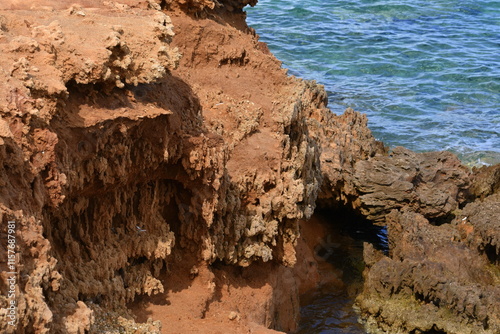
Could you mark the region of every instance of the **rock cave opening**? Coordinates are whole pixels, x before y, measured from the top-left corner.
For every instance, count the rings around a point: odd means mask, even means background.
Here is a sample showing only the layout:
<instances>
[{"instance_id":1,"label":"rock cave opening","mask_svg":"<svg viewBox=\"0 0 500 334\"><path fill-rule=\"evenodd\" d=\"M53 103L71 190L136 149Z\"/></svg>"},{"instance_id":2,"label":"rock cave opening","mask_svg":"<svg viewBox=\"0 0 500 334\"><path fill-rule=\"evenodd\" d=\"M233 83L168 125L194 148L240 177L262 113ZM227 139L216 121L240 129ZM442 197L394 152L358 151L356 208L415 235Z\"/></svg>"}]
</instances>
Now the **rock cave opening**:
<instances>
[{"instance_id":1,"label":"rock cave opening","mask_svg":"<svg viewBox=\"0 0 500 334\"><path fill-rule=\"evenodd\" d=\"M495 265L500 264L500 249L496 249L498 248L491 244L488 244L484 246L484 255L485 253L487 257L489 261L489 262Z\"/></svg>"},{"instance_id":2,"label":"rock cave opening","mask_svg":"<svg viewBox=\"0 0 500 334\"><path fill-rule=\"evenodd\" d=\"M307 292L301 296L301 314L299 328L294 334L317 333L367 333L363 326L358 320L359 316L356 310L355 300L363 287L363 273L365 266L363 255L364 243L371 243L375 249L387 254L389 249L386 226L377 226L353 210L343 208L335 209L318 209L310 221L304 223L301 232L305 238L309 239L309 244L314 244L314 257L317 262L320 276L320 281L317 288Z\"/></svg>"}]
</instances>

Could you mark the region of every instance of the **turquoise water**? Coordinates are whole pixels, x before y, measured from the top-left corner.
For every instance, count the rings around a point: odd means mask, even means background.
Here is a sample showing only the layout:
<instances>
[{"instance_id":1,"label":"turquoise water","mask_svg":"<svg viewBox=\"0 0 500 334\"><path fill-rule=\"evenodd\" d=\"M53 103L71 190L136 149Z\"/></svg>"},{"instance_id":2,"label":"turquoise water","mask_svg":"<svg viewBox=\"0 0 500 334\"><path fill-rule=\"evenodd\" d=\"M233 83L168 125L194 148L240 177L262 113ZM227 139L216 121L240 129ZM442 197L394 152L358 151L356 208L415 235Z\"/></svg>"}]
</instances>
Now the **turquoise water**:
<instances>
[{"instance_id":1,"label":"turquoise water","mask_svg":"<svg viewBox=\"0 0 500 334\"><path fill-rule=\"evenodd\" d=\"M500 1L416 0L394 0L390 1L364 0L329 1L309 0L260 0L256 7L247 9L249 25L253 27L291 74L315 80L324 85L329 95L329 107L339 115L348 106L368 115L370 128L376 137L391 146L401 145L416 151L449 150L458 154L468 164L500 163Z\"/></svg>"}]
</instances>

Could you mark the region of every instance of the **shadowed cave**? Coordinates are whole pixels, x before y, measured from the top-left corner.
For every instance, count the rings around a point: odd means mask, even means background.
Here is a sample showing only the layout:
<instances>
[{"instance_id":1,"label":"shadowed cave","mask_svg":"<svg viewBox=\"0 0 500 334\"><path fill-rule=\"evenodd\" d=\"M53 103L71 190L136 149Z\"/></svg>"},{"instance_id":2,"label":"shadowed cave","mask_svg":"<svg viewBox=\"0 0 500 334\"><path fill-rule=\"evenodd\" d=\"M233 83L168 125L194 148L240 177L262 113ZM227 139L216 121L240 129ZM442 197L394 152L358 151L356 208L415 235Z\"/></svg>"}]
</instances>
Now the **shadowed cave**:
<instances>
[{"instance_id":1,"label":"shadowed cave","mask_svg":"<svg viewBox=\"0 0 500 334\"><path fill-rule=\"evenodd\" d=\"M314 255L319 264L323 269L319 272L324 276L334 275L334 280L324 284L320 284L318 288L301 296L301 316L298 330L292 333L298 334L315 333L366 333L363 325L358 322L358 314L354 305L356 296L360 293L363 285L363 272L365 265L363 259L363 251L364 243L371 243L374 248L387 254L389 250L386 227L375 225L354 211L343 208L341 209L320 209L315 213L315 217L327 233L318 243L314 249Z\"/></svg>"}]
</instances>

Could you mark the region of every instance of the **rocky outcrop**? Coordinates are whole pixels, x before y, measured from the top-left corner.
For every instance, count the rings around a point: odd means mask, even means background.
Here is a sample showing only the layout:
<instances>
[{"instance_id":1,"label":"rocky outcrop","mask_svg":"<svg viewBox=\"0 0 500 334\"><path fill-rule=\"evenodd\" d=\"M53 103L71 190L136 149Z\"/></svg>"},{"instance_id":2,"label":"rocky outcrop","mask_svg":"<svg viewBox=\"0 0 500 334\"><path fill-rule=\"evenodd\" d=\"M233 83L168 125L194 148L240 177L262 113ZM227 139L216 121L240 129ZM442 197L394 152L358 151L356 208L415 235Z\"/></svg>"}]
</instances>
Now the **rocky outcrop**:
<instances>
[{"instance_id":1,"label":"rocky outcrop","mask_svg":"<svg viewBox=\"0 0 500 334\"><path fill-rule=\"evenodd\" d=\"M447 152L416 153L400 147L387 152L368 135L361 136L355 127L340 146L354 148L355 155L345 157L342 149L336 149L333 158L328 156L330 147L338 143L338 138L329 143L327 138L335 135L323 136L322 170L324 179L318 202L320 206L330 208L347 207L376 224L386 226L388 230L389 249L386 255L369 244L365 243L365 281L363 292L357 297L357 303L367 330L371 333L496 333L500 330L500 322L497 315L500 311L499 268L499 246L500 232L498 198L498 166L484 167L473 172L461 164L457 157ZM328 123L323 122L321 129L328 129ZM342 134L348 132L335 130L330 133ZM343 117L350 117L348 110ZM359 115L351 114L358 120ZM357 124L354 119L349 124Z\"/></svg>"},{"instance_id":2,"label":"rocky outcrop","mask_svg":"<svg viewBox=\"0 0 500 334\"><path fill-rule=\"evenodd\" d=\"M246 23L243 7L255 1L109 1L86 0L74 5L68 1L40 0L27 4L12 0L0 4L1 79L0 84L0 235L3 248L9 233L16 235L15 293L9 298L7 252L1 252L0 331L10 333L66 333L139 331L144 333L193 332L274 332L267 328L290 331L297 327L300 291L321 281L300 235L299 220L308 221L317 205L332 208L347 207L375 222L389 225L390 252L388 257L367 248L366 286L359 303L367 322L388 329L429 330L434 326L452 331L456 326L493 332L499 320L484 311L494 309L498 274L498 230L495 224L498 183L497 169L482 170L472 176L450 153L417 154L401 148L389 151L370 134L365 116L351 110L336 116L326 106L327 96L321 85L290 77ZM419 316L438 307L438 315L421 322L408 319L404 326L390 317L393 301L405 299ZM443 276L466 267L446 291L437 291ZM16 305L15 325L8 324L9 304ZM454 322L443 316L447 307L460 319ZM458 261L448 259L442 252L464 257ZM10 233L9 221L15 221L15 231ZM476 196L482 200L463 206ZM481 182L487 176L496 182Z\"/></svg>"},{"instance_id":3,"label":"rocky outcrop","mask_svg":"<svg viewBox=\"0 0 500 334\"><path fill-rule=\"evenodd\" d=\"M219 279L206 264L221 263L247 266L256 261L273 262L271 275L258 280L259 287L274 281L264 299L268 304L261 316L248 318L257 325L292 330L298 315L298 296L284 293L298 288L292 278L285 284L277 279L276 271L290 277L299 233L297 220L312 215L321 179L318 142L309 136L306 116L325 105L323 89L286 76L277 60L259 43L252 31L246 27L241 9L246 3L223 4L208 2L192 13L181 2L126 1L119 3L92 1L68 7L64 2L38 1L29 12L23 4L11 2L12 10L1 11L3 53L1 123L1 194L2 242L6 241L7 221L16 221L18 263L15 327L7 323L7 285L2 285L2 331L24 333L100 331L112 311L125 318L131 314L125 309L140 296L154 295L173 300L174 277L191 282L188 289L203 286L204 292L192 300L204 300L196 319L210 318L211 301L220 295L212 287ZM114 322L108 328L118 330L125 322ZM196 274L195 267L206 267L204 276ZM213 10L207 19L207 9Z\"/></svg>"},{"instance_id":4,"label":"rocky outcrop","mask_svg":"<svg viewBox=\"0 0 500 334\"><path fill-rule=\"evenodd\" d=\"M446 220L468 199L468 189L470 185L470 171L461 164L457 157L448 152L415 153L401 147L397 147L385 156L380 156L367 160L360 160L356 163L353 182L358 193L357 198L354 202L354 207L370 220L377 221L385 220L386 215L395 209L408 208L421 214L436 224Z\"/></svg>"},{"instance_id":5,"label":"rocky outcrop","mask_svg":"<svg viewBox=\"0 0 500 334\"><path fill-rule=\"evenodd\" d=\"M384 255L369 244L365 244L365 258L366 264L364 289L357 301L368 330L374 333L497 333L500 329L499 315L500 298L498 262L500 230L498 219L500 215L496 190L498 166L482 168L473 173L461 165L457 158L446 152L417 154L398 147L388 156L380 156L357 163L355 183L360 196L353 203L363 215L377 223L388 227L389 253Z\"/></svg>"},{"instance_id":6,"label":"rocky outcrop","mask_svg":"<svg viewBox=\"0 0 500 334\"><path fill-rule=\"evenodd\" d=\"M386 218L391 246L389 256L383 256L369 246L364 250L368 268L365 273L366 279L364 291L358 299L363 315L367 320L368 327L372 332L419 333L435 332L446 333L497 333L500 329L500 322L498 316L500 312L500 295L498 263L498 239L500 235L500 226L497 218L500 214L498 194L491 196L480 202L468 204L451 223L433 227L422 215L406 209L391 212Z\"/></svg>"},{"instance_id":7,"label":"rocky outcrop","mask_svg":"<svg viewBox=\"0 0 500 334\"><path fill-rule=\"evenodd\" d=\"M162 146L156 145L164 139L177 137L166 131L173 131L171 110L141 98L127 89L127 94L121 94L129 85L137 89L137 95L148 84L153 91L176 64L180 54L168 45L173 35L170 19L163 12L139 8L126 10L114 7L95 9L74 6L63 10L12 11L2 12L2 71L1 104L2 140L1 145L2 177L1 200L3 225L8 221L16 221L18 268L15 302L17 309L15 327L2 320L2 331L22 333L67 332L75 333L89 330L94 318L88 300L102 300L110 305L123 303L138 293L151 293L162 289L162 285L149 271L159 271L175 240L173 233L158 213L159 207L171 199L157 197L173 185L161 184L152 175L180 149L169 140ZM153 269L142 272L137 262L143 256L151 257ZM146 41L139 39L134 30L139 25L150 38ZM145 225L157 232L142 233L135 227ZM2 308L11 301L3 298Z\"/></svg>"},{"instance_id":8,"label":"rocky outcrop","mask_svg":"<svg viewBox=\"0 0 500 334\"><path fill-rule=\"evenodd\" d=\"M363 134L354 125L351 131L330 130L332 123L322 121L319 136L322 147L321 166L323 181L317 204L328 209L346 207L376 224L386 226L388 230L389 251L386 255L369 244L365 243L365 282L363 291L356 300L367 330L371 333L494 333L500 331L499 313L500 301L498 256L500 233L498 203L498 166L485 167L472 172L461 164L457 157L447 152L416 153L400 147L387 151L367 133ZM363 118L348 110L342 117L352 119L347 124L363 123ZM345 152L345 146L354 150ZM340 134L344 139L335 138Z\"/></svg>"}]
</instances>

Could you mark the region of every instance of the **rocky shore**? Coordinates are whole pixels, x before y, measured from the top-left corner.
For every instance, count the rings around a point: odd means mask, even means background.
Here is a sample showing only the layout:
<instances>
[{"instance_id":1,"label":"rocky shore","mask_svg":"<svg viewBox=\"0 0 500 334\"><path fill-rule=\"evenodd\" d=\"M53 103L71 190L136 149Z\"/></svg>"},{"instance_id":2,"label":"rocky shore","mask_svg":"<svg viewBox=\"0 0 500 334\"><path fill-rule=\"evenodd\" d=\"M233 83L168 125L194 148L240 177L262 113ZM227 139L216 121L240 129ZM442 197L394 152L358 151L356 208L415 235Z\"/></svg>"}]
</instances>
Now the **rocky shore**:
<instances>
[{"instance_id":1,"label":"rocky shore","mask_svg":"<svg viewBox=\"0 0 500 334\"><path fill-rule=\"evenodd\" d=\"M292 332L298 328L300 295L320 285L336 283L335 275L327 276L314 253L321 229L312 218L317 208L352 212L388 229L389 247L388 255L365 243L364 286L356 301L362 320L371 333L500 333L500 165L470 171L450 152L415 153L400 147L390 150L373 138L364 115L351 110L336 116L327 107L327 97L322 85L289 76L245 21L244 6L257 4L252 0L174 0L70 1L38 0L31 2L8 0L0 4L0 208L1 229L0 332L13 333L261 333Z\"/></svg>"}]
</instances>

